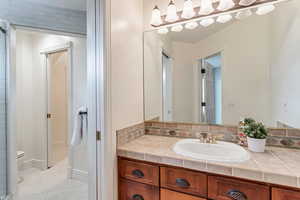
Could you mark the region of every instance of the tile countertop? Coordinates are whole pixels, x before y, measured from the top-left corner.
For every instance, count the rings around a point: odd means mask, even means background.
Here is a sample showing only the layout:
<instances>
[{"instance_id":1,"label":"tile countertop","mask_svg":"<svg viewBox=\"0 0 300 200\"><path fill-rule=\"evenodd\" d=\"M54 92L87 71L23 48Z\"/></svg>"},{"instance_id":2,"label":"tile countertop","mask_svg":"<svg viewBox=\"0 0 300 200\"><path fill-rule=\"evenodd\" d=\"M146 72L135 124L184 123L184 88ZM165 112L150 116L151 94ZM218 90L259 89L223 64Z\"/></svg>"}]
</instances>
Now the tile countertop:
<instances>
[{"instance_id":1,"label":"tile countertop","mask_svg":"<svg viewBox=\"0 0 300 200\"><path fill-rule=\"evenodd\" d=\"M161 136L144 135L128 143L119 146L117 150L118 156L120 156L143 161L146 161L191 169L205 172L209 172L222 175L225 175L269 183L300 188L300 150L272 147L267 147L266 152L264 153L257 153L249 152L251 156L251 159L242 163L226 163L197 160L179 155L172 151L172 146L182 138L178 138Z\"/></svg>"}]
</instances>

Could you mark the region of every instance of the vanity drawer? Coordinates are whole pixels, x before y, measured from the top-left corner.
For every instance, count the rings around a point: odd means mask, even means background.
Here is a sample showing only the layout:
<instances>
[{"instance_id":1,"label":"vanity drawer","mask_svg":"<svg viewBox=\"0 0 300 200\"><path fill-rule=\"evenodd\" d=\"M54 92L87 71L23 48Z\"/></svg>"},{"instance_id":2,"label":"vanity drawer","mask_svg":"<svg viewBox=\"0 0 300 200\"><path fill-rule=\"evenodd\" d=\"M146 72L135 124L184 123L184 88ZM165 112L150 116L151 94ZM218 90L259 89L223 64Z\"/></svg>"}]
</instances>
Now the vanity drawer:
<instances>
[{"instance_id":1,"label":"vanity drawer","mask_svg":"<svg viewBox=\"0 0 300 200\"><path fill-rule=\"evenodd\" d=\"M166 167L161 167L161 187L170 189L199 196L206 197L207 195L207 175L198 172L194 172L182 169L178 169Z\"/></svg>"},{"instance_id":2,"label":"vanity drawer","mask_svg":"<svg viewBox=\"0 0 300 200\"><path fill-rule=\"evenodd\" d=\"M119 200L159 200L159 188L155 186L139 183L127 180L121 179L120 181Z\"/></svg>"},{"instance_id":3,"label":"vanity drawer","mask_svg":"<svg viewBox=\"0 0 300 200\"><path fill-rule=\"evenodd\" d=\"M160 200L205 200L205 199L189 195L177 192L172 191L165 189L161 189L160 194L160 198L161 196Z\"/></svg>"},{"instance_id":4,"label":"vanity drawer","mask_svg":"<svg viewBox=\"0 0 300 200\"><path fill-rule=\"evenodd\" d=\"M229 200L236 199L229 196L243 196L245 197L240 199L244 200L270 200L270 191L268 186L247 182L235 180L235 179L226 178L213 176L209 176L208 179L208 197L215 200Z\"/></svg>"},{"instance_id":5,"label":"vanity drawer","mask_svg":"<svg viewBox=\"0 0 300 200\"><path fill-rule=\"evenodd\" d=\"M272 200L299 200L300 198L300 190L299 192L288 190L276 188L272 188Z\"/></svg>"},{"instance_id":6,"label":"vanity drawer","mask_svg":"<svg viewBox=\"0 0 300 200\"><path fill-rule=\"evenodd\" d=\"M118 164L119 174L120 176L124 178L142 183L148 184L156 186L159 186L159 167L157 166L131 161L121 159Z\"/></svg>"}]
</instances>

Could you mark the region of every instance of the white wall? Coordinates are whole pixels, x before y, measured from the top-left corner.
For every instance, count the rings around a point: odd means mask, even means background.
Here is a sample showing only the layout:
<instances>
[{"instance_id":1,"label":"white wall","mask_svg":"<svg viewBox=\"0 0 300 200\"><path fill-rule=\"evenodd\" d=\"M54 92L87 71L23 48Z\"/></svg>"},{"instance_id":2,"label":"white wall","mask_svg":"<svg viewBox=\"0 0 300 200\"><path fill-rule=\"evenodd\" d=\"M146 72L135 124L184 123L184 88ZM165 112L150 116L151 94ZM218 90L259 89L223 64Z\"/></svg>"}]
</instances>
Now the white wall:
<instances>
[{"instance_id":1,"label":"white wall","mask_svg":"<svg viewBox=\"0 0 300 200\"><path fill-rule=\"evenodd\" d=\"M112 154L109 158L113 158L115 164L116 162L116 130L138 123L143 121L143 2L140 0L125 1L113 0L111 2L111 49L110 56L111 77L109 77L111 81L111 104L112 116L111 121L113 138L112 136L113 145L111 146ZM116 164L114 170L106 176L113 177L114 173L115 175L113 180L116 187L107 189L109 194L114 194L114 199L117 199L117 179ZM108 161L107 166L111 167L110 162Z\"/></svg>"},{"instance_id":2,"label":"white wall","mask_svg":"<svg viewBox=\"0 0 300 200\"><path fill-rule=\"evenodd\" d=\"M35 159L45 161L45 143L44 145L42 134L45 134L46 126L46 122L45 117L47 112L46 107L46 72L44 56L40 54L41 50L63 44L72 41L74 46L73 49L73 75L74 99L73 112L82 105L86 105L86 43L86 39L46 34L40 34L21 31L17 31L17 77L17 90L18 100L17 104L19 116L18 117L18 135L27 138L23 140L18 138L18 143L24 143L17 148L25 151L25 155L28 156L27 159ZM75 149L73 168L80 170L87 171L87 162L82 161L86 158L86 145L84 144Z\"/></svg>"},{"instance_id":3,"label":"white wall","mask_svg":"<svg viewBox=\"0 0 300 200\"><path fill-rule=\"evenodd\" d=\"M299 83L300 69L299 65L300 61L299 51L300 52L300 1L291 1L281 5L281 8L276 10L272 15L271 28L272 34L270 35L273 41L271 46L272 52L272 115L274 123L278 121L286 124L291 127L300 128L300 105L299 107L300 97Z\"/></svg>"},{"instance_id":4,"label":"white wall","mask_svg":"<svg viewBox=\"0 0 300 200\"><path fill-rule=\"evenodd\" d=\"M34 153L38 150L34 147L38 147L34 143L34 126L35 128L34 119L34 107L33 84L32 77L33 79L33 48L32 39L31 35L27 34L21 34L17 31L17 56L16 63L17 67L16 74L16 105L17 119L16 123L17 139L17 150L21 150L26 152L24 160L28 161L34 158Z\"/></svg>"},{"instance_id":5,"label":"white wall","mask_svg":"<svg viewBox=\"0 0 300 200\"><path fill-rule=\"evenodd\" d=\"M149 120L157 118L162 119L163 115L162 92L163 94L162 87L162 52L163 52L172 58L173 57L172 46L171 42L168 37L164 37L160 35L156 34L156 32L145 32L144 35L144 74L148 74L144 78L144 97L145 111L145 119Z\"/></svg>"},{"instance_id":6,"label":"white wall","mask_svg":"<svg viewBox=\"0 0 300 200\"><path fill-rule=\"evenodd\" d=\"M194 73L194 66L196 62L195 55L192 53L196 53L196 50L193 44L189 43L177 42L173 42L173 58L174 56L173 65L173 117L174 121L181 122L194 122L194 109L195 111L194 102L195 98L194 83L193 75Z\"/></svg>"}]
</instances>

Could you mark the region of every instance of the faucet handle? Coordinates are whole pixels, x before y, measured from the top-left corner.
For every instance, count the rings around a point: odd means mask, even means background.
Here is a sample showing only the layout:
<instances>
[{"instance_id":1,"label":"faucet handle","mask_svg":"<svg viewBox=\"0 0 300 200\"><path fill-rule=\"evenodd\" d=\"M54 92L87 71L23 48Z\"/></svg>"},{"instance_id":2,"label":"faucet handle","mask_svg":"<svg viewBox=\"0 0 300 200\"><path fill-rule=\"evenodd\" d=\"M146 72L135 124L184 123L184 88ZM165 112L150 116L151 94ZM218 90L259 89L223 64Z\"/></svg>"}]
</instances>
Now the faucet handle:
<instances>
[{"instance_id":1,"label":"faucet handle","mask_svg":"<svg viewBox=\"0 0 300 200\"><path fill-rule=\"evenodd\" d=\"M213 144L216 144L217 142L217 140L221 140L225 137L224 136L223 134L215 134L211 136L213 138L211 139Z\"/></svg>"},{"instance_id":2,"label":"faucet handle","mask_svg":"<svg viewBox=\"0 0 300 200\"><path fill-rule=\"evenodd\" d=\"M199 134L203 137L202 138L206 139L207 138L209 134L204 132L203 132Z\"/></svg>"},{"instance_id":3,"label":"faucet handle","mask_svg":"<svg viewBox=\"0 0 300 200\"><path fill-rule=\"evenodd\" d=\"M205 133L204 132L200 133L200 137L199 135L200 141L202 143L206 143L207 142L208 134L209 133Z\"/></svg>"},{"instance_id":4,"label":"faucet handle","mask_svg":"<svg viewBox=\"0 0 300 200\"><path fill-rule=\"evenodd\" d=\"M214 136L217 140L221 140L224 139L224 134L215 134Z\"/></svg>"}]
</instances>

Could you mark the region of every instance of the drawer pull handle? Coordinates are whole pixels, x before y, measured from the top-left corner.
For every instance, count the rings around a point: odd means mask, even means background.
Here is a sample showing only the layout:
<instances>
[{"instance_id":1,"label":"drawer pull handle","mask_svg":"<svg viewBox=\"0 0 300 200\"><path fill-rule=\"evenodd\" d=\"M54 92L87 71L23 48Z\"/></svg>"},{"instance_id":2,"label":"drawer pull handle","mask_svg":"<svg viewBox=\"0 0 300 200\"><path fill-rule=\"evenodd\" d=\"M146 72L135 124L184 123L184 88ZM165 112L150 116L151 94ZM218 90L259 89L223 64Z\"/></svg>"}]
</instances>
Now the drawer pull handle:
<instances>
[{"instance_id":1,"label":"drawer pull handle","mask_svg":"<svg viewBox=\"0 0 300 200\"><path fill-rule=\"evenodd\" d=\"M176 181L176 185L180 187L186 188L190 186L190 183L186 180L181 178L177 178Z\"/></svg>"},{"instance_id":2,"label":"drawer pull handle","mask_svg":"<svg viewBox=\"0 0 300 200\"><path fill-rule=\"evenodd\" d=\"M143 196L139 195L140 194L136 194L132 196L132 199L135 200L144 200Z\"/></svg>"},{"instance_id":3,"label":"drawer pull handle","mask_svg":"<svg viewBox=\"0 0 300 200\"><path fill-rule=\"evenodd\" d=\"M132 175L138 178L143 178L144 177L144 173L140 170L137 169L132 171Z\"/></svg>"},{"instance_id":4,"label":"drawer pull handle","mask_svg":"<svg viewBox=\"0 0 300 200\"><path fill-rule=\"evenodd\" d=\"M231 190L227 192L227 196L231 198L233 200L247 200L247 197L244 193L237 190Z\"/></svg>"}]
</instances>

